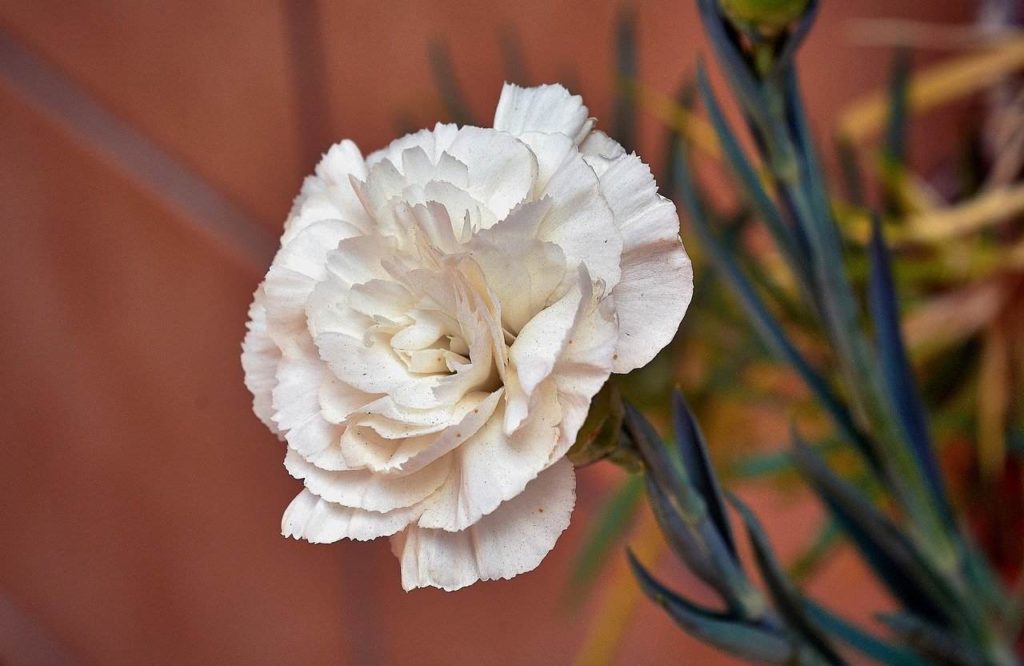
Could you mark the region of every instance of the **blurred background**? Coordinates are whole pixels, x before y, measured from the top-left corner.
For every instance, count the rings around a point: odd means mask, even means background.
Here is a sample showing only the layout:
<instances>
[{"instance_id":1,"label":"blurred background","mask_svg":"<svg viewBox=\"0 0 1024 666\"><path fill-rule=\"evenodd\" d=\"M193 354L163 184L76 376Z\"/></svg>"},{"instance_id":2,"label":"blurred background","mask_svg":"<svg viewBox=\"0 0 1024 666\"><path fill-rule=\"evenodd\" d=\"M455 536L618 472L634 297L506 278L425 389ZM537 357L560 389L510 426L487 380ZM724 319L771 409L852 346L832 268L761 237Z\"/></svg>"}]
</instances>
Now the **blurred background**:
<instances>
[{"instance_id":1,"label":"blurred background","mask_svg":"<svg viewBox=\"0 0 1024 666\"><path fill-rule=\"evenodd\" d=\"M303 177L332 142L350 137L368 154L402 132L462 114L488 124L504 78L530 83L561 81L580 93L605 130L616 115L615 40L623 9L613 2L299 1L0 0L0 412L7 427L0 467L0 663L262 663L403 664L466 663L733 663L678 631L660 611L637 596L617 542L580 591L569 584L622 472L605 463L582 469L574 522L539 569L510 581L485 583L457 593L401 591L398 566L385 541L314 546L281 538L279 516L300 485L283 471L283 448L253 415L238 360L249 301L275 249L278 233ZM801 58L803 86L815 129L827 138L842 110L887 86L893 50L909 24L866 31L864 20L900 19L953 28L976 22L979 3L912 0L826 1ZM706 50L692 2L639 0L631 5L636 34L636 78L654 98L673 95ZM817 539L822 513L808 496L784 484L738 476L729 484L755 506L783 560L801 557ZM807 588L857 619L888 603L853 554L838 546L812 571ZM785 439L788 413L773 405L709 413L711 441L736 440L739 448L771 447ZM909 135L914 166L924 173L957 158L957 134L970 107L931 112ZM653 165L665 156L664 116L651 103L639 109L633 146ZM662 359L661 380L699 384L700 353ZM653 565L661 552L641 511L626 536ZM656 568L683 590L697 585L668 557ZM941 47L915 54L915 69L949 55ZM778 392L780 384L761 375L762 390ZM683 323L684 332L702 312L696 306Z\"/></svg>"}]
</instances>

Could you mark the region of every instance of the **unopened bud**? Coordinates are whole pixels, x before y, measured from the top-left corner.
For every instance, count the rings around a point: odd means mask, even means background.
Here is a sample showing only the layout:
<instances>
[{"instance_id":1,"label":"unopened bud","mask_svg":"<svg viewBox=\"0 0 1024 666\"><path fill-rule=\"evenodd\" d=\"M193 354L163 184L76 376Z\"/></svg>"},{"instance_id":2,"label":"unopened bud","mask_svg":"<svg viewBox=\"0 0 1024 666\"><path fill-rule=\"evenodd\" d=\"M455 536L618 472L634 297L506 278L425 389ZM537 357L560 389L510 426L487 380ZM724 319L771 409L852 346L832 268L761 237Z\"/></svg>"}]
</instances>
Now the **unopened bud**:
<instances>
[{"instance_id":1,"label":"unopened bud","mask_svg":"<svg viewBox=\"0 0 1024 666\"><path fill-rule=\"evenodd\" d=\"M779 33L802 15L808 6L809 0L719 0L720 5L727 16L734 22L746 29L753 29L762 34L772 34Z\"/></svg>"}]
</instances>

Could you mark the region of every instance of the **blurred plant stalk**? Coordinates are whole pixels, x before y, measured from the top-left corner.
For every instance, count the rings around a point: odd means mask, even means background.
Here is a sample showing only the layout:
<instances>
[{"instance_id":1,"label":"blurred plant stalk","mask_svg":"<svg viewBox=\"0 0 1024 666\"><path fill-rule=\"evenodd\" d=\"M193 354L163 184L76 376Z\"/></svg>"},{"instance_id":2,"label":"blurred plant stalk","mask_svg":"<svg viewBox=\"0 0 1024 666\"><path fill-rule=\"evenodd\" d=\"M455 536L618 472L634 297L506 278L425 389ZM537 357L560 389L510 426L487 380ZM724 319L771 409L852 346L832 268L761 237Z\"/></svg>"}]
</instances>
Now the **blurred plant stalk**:
<instances>
[{"instance_id":1,"label":"blurred plant stalk","mask_svg":"<svg viewBox=\"0 0 1024 666\"><path fill-rule=\"evenodd\" d=\"M751 210L767 230L796 287L797 302L785 307L805 310L837 370L824 373L792 340L775 315L788 299L738 246L722 241L690 172L691 138L706 136L706 128L686 128L692 112L662 114L681 128L672 169L686 214L717 269L726 277L766 345L793 367L833 420L840 438L861 457L869 489L843 478L817 450L794 433L793 463L903 609L877 618L904 646L896 647L864 633L802 596L778 565L752 511L730 497L754 545L757 567L769 590L767 598L751 584L736 553L723 499L697 423L680 396L676 401L676 446L666 445L638 412L626 406L623 436L644 463L650 502L668 542L682 561L720 595L726 611L701 608L663 586L635 559L634 569L643 589L687 631L741 657L768 663L846 663L834 646L835 638L882 663L1016 664L1013 648L1020 629L1008 593L957 518L939 467L924 407L910 363L882 215L915 206L940 233L920 231L926 224L916 223L902 242L933 241L1017 217L1017 191L1007 176L970 207L937 218L931 211L937 196L903 196L909 185L923 191L905 168L904 123L910 101L925 102L967 89L1020 61L1019 43L945 70L916 89L908 86L908 67L898 67L887 100L882 213L872 212L855 158L847 154L844 164L849 203L866 222L867 290L865 311L848 263L839 221L806 119L794 64L795 53L812 25L818 2L697 0L704 26L754 142L759 165L749 158L727 122L702 67L696 80L716 141L699 140L704 153L720 153ZM869 105L844 126L849 136L874 123L878 107ZM988 396L984 409L1005 415L1006 396ZM1006 358L1006 341L994 338L987 348ZM983 434L980 449L999 446L994 433ZM1004 366L990 359L982 369L996 375Z\"/></svg>"}]
</instances>

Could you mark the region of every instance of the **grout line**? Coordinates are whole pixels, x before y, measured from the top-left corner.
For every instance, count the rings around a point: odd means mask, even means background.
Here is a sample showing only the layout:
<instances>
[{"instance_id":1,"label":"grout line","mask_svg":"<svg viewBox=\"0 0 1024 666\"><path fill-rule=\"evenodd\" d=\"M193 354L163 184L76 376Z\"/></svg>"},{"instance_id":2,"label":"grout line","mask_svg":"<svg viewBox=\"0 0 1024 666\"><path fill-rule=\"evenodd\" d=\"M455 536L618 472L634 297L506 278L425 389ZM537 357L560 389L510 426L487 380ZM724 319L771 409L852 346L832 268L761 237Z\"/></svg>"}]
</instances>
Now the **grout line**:
<instances>
[{"instance_id":1,"label":"grout line","mask_svg":"<svg viewBox=\"0 0 1024 666\"><path fill-rule=\"evenodd\" d=\"M151 191L183 213L187 222L204 235L224 244L245 262L261 270L267 266L277 247L277 240L271 233L193 170L170 155L128 123L103 106L77 84L25 46L8 31L0 26L0 77L11 85L13 89L112 161L135 181Z\"/></svg>"}]
</instances>

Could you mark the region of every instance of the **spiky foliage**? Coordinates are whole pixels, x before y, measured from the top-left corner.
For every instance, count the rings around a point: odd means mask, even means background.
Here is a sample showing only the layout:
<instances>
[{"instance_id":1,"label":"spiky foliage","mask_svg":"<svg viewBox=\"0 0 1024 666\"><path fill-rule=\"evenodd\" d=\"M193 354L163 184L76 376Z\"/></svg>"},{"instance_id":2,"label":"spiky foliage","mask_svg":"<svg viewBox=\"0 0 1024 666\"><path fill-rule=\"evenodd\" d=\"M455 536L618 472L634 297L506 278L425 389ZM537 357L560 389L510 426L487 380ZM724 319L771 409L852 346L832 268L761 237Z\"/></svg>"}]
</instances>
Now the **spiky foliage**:
<instances>
[{"instance_id":1,"label":"spiky foliage","mask_svg":"<svg viewBox=\"0 0 1024 666\"><path fill-rule=\"evenodd\" d=\"M797 372L834 423L843 443L858 454L876 493L868 493L837 474L817 449L793 435L792 462L902 609L879 618L903 646L896 647L859 630L804 597L783 574L751 510L732 500L747 530L767 595L755 591L738 560L720 489L707 459L702 437L688 408L678 398L675 405L677 446L667 447L636 411L626 408L625 435L644 461L650 502L668 542L683 562L720 595L725 611L703 608L664 587L635 560L634 569L644 591L689 632L736 655L764 663L843 663L833 638L883 663L1013 664L1017 627L1008 596L960 524L949 500L904 343L890 256L878 215L873 216L868 247L867 308L863 310L800 96L794 57L813 21L817 2L783 30L762 31L745 22L731 22L715 0L698 0L703 24L756 147L756 155L747 155L729 124L702 68L698 73L698 90L736 185L773 240L803 301L799 303L830 350L835 373L808 359L773 313L780 309L771 292L751 278L757 263L722 241L691 173L691 150L684 142L675 153L673 172L686 215L719 273L727 279L765 345ZM888 139L894 156L903 149L896 134Z\"/></svg>"}]
</instances>

